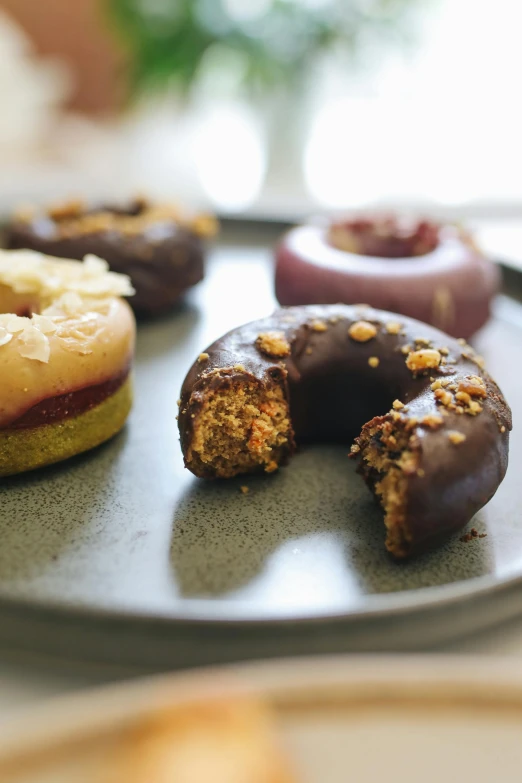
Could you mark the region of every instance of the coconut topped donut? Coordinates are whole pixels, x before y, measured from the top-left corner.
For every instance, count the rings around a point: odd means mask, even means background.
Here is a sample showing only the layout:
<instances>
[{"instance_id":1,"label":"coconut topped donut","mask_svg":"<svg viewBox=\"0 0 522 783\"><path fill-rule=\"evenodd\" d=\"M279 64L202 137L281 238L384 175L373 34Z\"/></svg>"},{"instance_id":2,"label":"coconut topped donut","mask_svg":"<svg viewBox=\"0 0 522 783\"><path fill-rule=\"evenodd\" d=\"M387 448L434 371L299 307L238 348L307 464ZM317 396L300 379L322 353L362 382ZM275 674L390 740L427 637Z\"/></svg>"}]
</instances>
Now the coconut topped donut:
<instances>
[{"instance_id":1,"label":"coconut topped donut","mask_svg":"<svg viewBox=\"0 0 522 783\"><path fill-rule=\"evenodd\" d=\"M84 263L50 258L31 251L0 251L0 473L17 472L14 458L17 448L14 433L21 434L41 428L67 419L71 421L119 392L125 399L125 417L130 406L130 392L119 389L127 383L134 348L135 324L130 307L119 297L133 293L128 277L109 272L105 262L95 257L87 257ZM53 460L48 452L25 454L22 470L62 458L58 442L53 442ZM91 427L91 433L82 440L90 449L95 427ZM112 425L104 431L113 434L118 417L114 417ZM99 432L97 442L104 439Z\"/></svg>"},{"instance_id":2,"label":"coconut topped donut","mask_svg":"<svg viewBox=\"0 0 522 783\"><path fill-rule=\"evenodd\" d=\"M473 514L493 496L506 471L511 413L499 389L484 369L483 361L470 346L418 321L364 306L335 305L285 308L269 318L234 329L205 350L193 365L183 384L180 403L179 426L186 467L204 478L227 477L258 470L271 472L286 462L294 451L294 441L349 441L358 436L352 450L364 477L384 507L388 549L397 557L406 557L467 523Z\"/></svg>"},{"instance_id":3,"label":"coconut topped donut","mask_svg":"<svg viewBox=\"0 0 522 783\"><path fill-rule=\"evenodd\" d=\"M284 305L343 303L350 304L365 301L377 308L393 311L429 323L455 336L468 338L486 322L490 313L491 300L499 288L500 274L497 266L481 252L468 232L455 225L396 216L375 215L299 226L288 232L277 245L275 283L277 300Z\"/></svg>"}]
</instances>

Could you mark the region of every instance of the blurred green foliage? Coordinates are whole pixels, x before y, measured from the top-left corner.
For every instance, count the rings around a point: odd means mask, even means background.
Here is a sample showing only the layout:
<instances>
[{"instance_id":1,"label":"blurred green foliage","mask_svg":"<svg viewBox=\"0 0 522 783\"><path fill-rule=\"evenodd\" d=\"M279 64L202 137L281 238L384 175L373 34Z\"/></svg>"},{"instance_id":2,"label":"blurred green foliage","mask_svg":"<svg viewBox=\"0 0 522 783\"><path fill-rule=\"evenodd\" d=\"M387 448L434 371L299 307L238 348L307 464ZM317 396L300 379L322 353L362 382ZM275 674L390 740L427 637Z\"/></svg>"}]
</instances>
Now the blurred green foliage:
<instances>
[{"instance_id":1,"label":"blurred green foliage","mask_svg":"<svg viewBox=\"0 0 522 783\"><path fill-rule=\"evenodd\" d=\"M185 93L195 81L204 58L218 44L221 53L231 53L241 65L241 85L249 90L269 90L276 85L295 86L305 77L314 61L327 50L354 55L362 44L376 37L388 42L400 35L402 21L410 7L422 5L423 0L103 0L114 28L124 43L129 55L129 75L131 91L148 90L174 84Z\"/></svg>"}]
</instances>

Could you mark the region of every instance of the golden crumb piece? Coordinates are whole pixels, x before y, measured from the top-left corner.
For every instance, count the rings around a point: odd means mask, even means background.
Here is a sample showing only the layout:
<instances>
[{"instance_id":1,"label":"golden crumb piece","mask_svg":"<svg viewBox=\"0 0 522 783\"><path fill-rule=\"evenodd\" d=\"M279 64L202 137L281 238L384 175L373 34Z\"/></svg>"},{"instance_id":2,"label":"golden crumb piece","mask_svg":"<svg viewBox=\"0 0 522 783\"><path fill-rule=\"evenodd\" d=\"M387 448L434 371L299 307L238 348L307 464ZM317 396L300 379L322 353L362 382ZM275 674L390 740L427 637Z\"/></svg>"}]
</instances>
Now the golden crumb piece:
<instances>
[{"instance_id":1,"label":"golden crumb piece","mask_svg":"<svg viewBox=\"0 0 522 783\"><path fill-rule=\"evenodd\" d=\"M361 320L354 323L349 327L348 332L349 336L354 340L358 342L366 342L374 338L377 334L377 328L372 324L370 322Z\"/></svg>"},{"instance_id":2,"label":"golden crumb piece","mask_svg":"<svg viewBox=\"0 0 522 783\"><path fill-rule=\"evenodd\" d=\"M458 338L458 343L461 345L466 346L467 344L466 340L463 338Z\"/></svg>"},{"instance_id":3,"label":"golden crumb piece","mask_svg":"<svg viewBox=\"0 0 522 783\"><path fill-rule=\"evenodd\" d=\"M393 335L397 335L401 332L402 324L398 322L394 321L390 321L385 324L385 328L386 332Z\"/></svg>"},{"instance_id":4,"label":"golden crumb piece","mask_svg":"<svg viewBox=\"0 0 522 783\"><path fill-rule=\"evenodd\" d=\"M469 405L467 411L470 415L476 415L482 412L483 411L483 407L477 402L472 400Z\"/></svg>"},{"instance_id":5,"label":"golden crumb piece","mask_svg":"<svg viewBox=\"0 0 522 783\"><path fill-rule=\"evenodd\" d=\"M503 433L507 432L506 431L506 428L503 424L500 428L500 432Z\"/></svg>"},{"instance_id":6,"label":"golden crumb piece","mask_svg":"<svg viewBox=\"0 0 522 783\"><path fill-rule=\"evenodd\" d=\"M413 351L408 354L406 361L407 368L414 372L420 372L429 369L439 367L441 360L441 355L438 350L430 349L420 349L422 350Z\"/></svg>"},{"instance_id":7,"label":"golden crumb piece","mask_svg":"<svg viewBox=\"0 0 522 783\"><path fill-rule=\"evenodd\" d=\"M244 372L245 370L245 369L244 365L240 364L235 364L237 365L234 365L233 369L238 372Z\"/></svg>"},{"instance_id":8,"label":"golden crumb piece","mask_svg":"<svg viewBox=\"0 0 522 783\"><path fill-rule=\"evenodd\" d=\"M444 346L439 348L438 347L439 353L444 356L448 356L449 354L449 348Z\"/></svg>"},{"instance_id":9,"label":"golden crumb piece","mask_svg":"<svg viewBox=\"0 0 522 783\"><path fill-rule=\"evenodd\" d=\"M249 493L249 487L245 485L241 485L240 488L241 493L245 495Z\"/></svg>"},{"instance_id":10,"label":"golden crumb piece","mask_svg":"<svg viewBox=\"0 0 522 783\"><path fill-rule=\"evenodd\" d=\"M332 316L328 318L328 320L330 323L335 325L336 324L341 320L341 316Z\"/></svg>"},{"instance_id":11,"label":"golden crumb piece","mask_svg":"<svg viewBox=\"0 0 522 783\"><path fill-rule=\"evenodd\" d=\"M368 362L369 366L373 368L375 368L379 366L380 361L378 357L372 356L373 357L369 357Z\"/></svg>"},{"instance_id":12,"label":"golden crumb piece","mask_svg":"<svg viewBox=\"0 0 522 783\"><path fill-rule=\"evenodd\" d=\"M404 408L404 402L403 404L400 400L396 399L393 403L393 409L398 410L400 410Z\"/></svg>"},{"instance_id":13,"label":"golden crumb piece","mask_svg":"<svg viewBox=\"0 0 522 783\"><path fill-rule=\"evenodd\" d=\"M453 430L448 432L448 438L453 445L458 445L466 440L466 436L462 433L458 431Z\"/></svg>"},{"instance_id":14,"label":"golden crumb piece","mask_svg":"<svg viewBox=\"0 0 522 783\"><path fill-rule=\"evenodd\" d=\"M290 355L290 345L288 342L284 333L280 331L269 331L258 335L256 342L257 347L264 353L273 357L284 357Z\"/></svg>"},{"instance_id":15,"label":"golden crumb piece","mask_svg":"<svg viewBox=\"0 0 522 783\"><path fill-rule=\"evenodd\" d=\"M432 429L436 429L443 425L443 420L442 416L435 414L427 414L422 418L420 423L424 426L426 426Z\"/></svg>"},{"instance_id":16,"label":"golden crumb piece","mask_svg":"<svg viewBox=\"0 0 522 783\"><path fill-rule=\"evenodd\" d=\"M205 352L202 352L198 357L198 362L203 362L209 359L209 354Z\"/></svg>"},{"instance_id":17,"label":"golden crumb piece","mask_svg":"<svg viewBox=\"0 0 522 783\"><path fill-rule=\"evenodd\" d=\"M421 337L416 337L414 340L415 343L421 345L428 347L431 345L431 341L429 338Z\"/></svg>"},{"instance_id":18,"label":"golden crumb piece","mask_svg":"<svg viewBox=\"0 0 522 783\"><path fill-rule=\"evenodd\" d=\"M181 404L181 399L178 399L176 405L177 403L178 408Z\"/></svg>"},{"instance_id":19,"label":"golden crumb piece","mask_svg":"<svg viewBox=\"0 0 522 783\"><path fill-rule=\"evenodd\" d=\"M417 476L420 477L424 477L425 475L425 470L421 468L420 467L417 471Z\"/></svg>"},{"instance_id":20,"label":"golden crumb piece","mask_svg":"<svg viewBox=\"0 0 522 783\"><path fill-rule=\"evenodd\" d=\"M350 453L353 454L360 452L360 446L357 444L353 444L350 449Z\"/></svg>"},{"instance_id":21,"label":"golden crumb piece","mask_svg":"<svg viewBox=\"0 0 522 783\"><path fill-rule=\"evenodd\" d=\"M431 385L431 390L435 391L442 388L442 385L440 380L435 380Z\"/></svg>"},{"instance_id":22,"label":"golden crumb piece","mask_svg":"<svg viewBox=\"0 0 522 783\"><path fill-rule=\"evenodd\" d=\"M319 320L314 320L311 324L311 329L314 331L319 332L323 332L327 330L328 328L327 324L323 321Z\"/></svg>"},{"instance_id":23,"label":"golden crumb piece","mask_svg":"<svg viewBox=\"0 0 522 783\"><path fill-rule=\"evenodd\" d=\"M471 402L471 398L470 396L467 392L459 391L455 394L455 396L456 400L466 406L469 406Z\"/></svg>"},{"instance_id":24,"label":"golden crumb piece","mask_svg":"<svg viewBox=\"0 0 522 783\"><path fill-rule=\"evenodd\" d=\"M446 407L447 407L453 403L453 398L452 394L448 391L438 388L440 389L436 389L434 395L437 401L438 402Z\"/></svg>"},{"instance_id":25,"label":"golden crumb piece","mask_svg":"<svg viewBox=\"0 0 522 783\"><path fill-rule=\"evenodd\" d=\"M47 211L48 216L57 221L78 217L85 211L85 204L80 200L76 199L52 206Z\"/></svg>"},{"instance_id":26,"label":"golden crumb piece","mask_svg":"<svg viewBox=\"0 0 522 783\"><path fill-rule=\"evenodd\" d=\"M401 353L405 355L409 354L411 351L411 346L412 345L408 344L401 347Z\"/></svg>"},{"instance_id":27,"label":"golden crumb piece","mask_svg":"<svg viewBox=\"0 0 522 783\"><path fill-rule=\"evenodd\" d=\"M190 222L190 226L195 233L200 236L206 238L211 238L218 234L219 228L219 224L215 217L209 214L199 214L192 218Z\"/></svg>"},{"instance_id":28,"label":"golden crumb piece","mask_svg":"<svg viewBox=\"0 0 522 783\"><path fill-rule=\"evenodd\" d=\"M485 387L484 381L476 376L471 376L459 382L458 390L460 392L465 393L472 397L487 398L487 391Z\"/></svg>"},{"instance_id":29,"label":"golden crumb piece","mask_svg":"<svg viewBox=\"0 0 522 783\"><path fill-rule=\"evenodd\" d=\"M270 473L274 472L278 469L278 465L275 461L271 460L273 461L268 462L265 467L264 469L266 473Z\"/></svg>"}]
</instances>

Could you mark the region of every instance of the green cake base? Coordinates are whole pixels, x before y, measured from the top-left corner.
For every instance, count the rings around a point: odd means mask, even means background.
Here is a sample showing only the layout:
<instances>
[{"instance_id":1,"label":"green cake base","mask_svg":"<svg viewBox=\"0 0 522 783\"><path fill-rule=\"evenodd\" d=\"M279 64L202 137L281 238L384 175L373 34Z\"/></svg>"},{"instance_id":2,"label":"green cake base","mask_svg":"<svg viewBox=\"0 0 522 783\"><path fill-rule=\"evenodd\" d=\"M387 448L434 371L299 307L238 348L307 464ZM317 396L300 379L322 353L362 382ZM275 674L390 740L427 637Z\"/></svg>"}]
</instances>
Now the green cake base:
<instances>
[{"instance_id":1,"label":"green cake base","mask_svg":"<svg viewBox=\"0 0 522 783\"><path fill-rule=\"evenodd\" d=\"M132 407L132 384L130 376L118 390L98 405L86 412L59 422L32 428L16 430L0 430L0 476L7 476L32 470L64 460L93 448L108 440L121 430Z\"/></svg>"}]
</instances>

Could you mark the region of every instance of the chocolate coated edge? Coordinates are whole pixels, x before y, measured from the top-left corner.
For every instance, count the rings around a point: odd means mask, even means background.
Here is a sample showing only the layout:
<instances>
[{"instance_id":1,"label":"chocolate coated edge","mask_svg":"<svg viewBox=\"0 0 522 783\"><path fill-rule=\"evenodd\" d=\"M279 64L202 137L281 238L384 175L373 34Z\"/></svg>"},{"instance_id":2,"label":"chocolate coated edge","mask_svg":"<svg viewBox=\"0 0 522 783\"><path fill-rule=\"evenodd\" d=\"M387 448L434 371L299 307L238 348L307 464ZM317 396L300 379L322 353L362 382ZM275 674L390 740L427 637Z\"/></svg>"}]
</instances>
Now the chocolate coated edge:
<instances>
[{"instance_id":1,"label":"chocolate coated edge","mask_svg":"<svg viewBox=\"0 0 522 783\"><path fill-rule=\"evenodd\" d=\"M183 227L161 223L161 234L156 238L150 233L151 227L139 234L128 235L118 231L101 231L69 237L60 237L55 229L49 232L40 230L41 218L28 223L15 221L6 227L4 238L6 249L31 249L51 256L81 260L88 254L94 254L107 261L112 271L129 275L137 293L128 301L139 314L156 315L168 310L176 303L186 290L201 281L204 275L204 245L200 237ZM55 223L48 218L46 222L52 227Z\"/></svg>"},{"instance_id":2,"label":"chocolate coated edge","mask_svg":"<svg viewBox=\"0 0 522 783\"><path fill-rule=\"evenodd\" d=\"M384 384L393 384L399 398L408 405L408 418L441 414L430 387L430 377L454 376L456 382L464 376L477 375L484 379L488 395L478 416L449 412L441 428L434 430L418 426L414 432L420 436L418 450L423 476L414 475L408 483L406 524L411 534L411 553L422 551L464 525L495 493L507 469L511 412L497 385L471 358L471 349L433 327L406 317L362 306L328 305L284 308L270 317L232 330L207 348L208 359L194 362L182 386L179 419L180 438L186 466L194 471L190 453L195 421L206 396L236 380L246 379L265 388L282 387L294 422L293 410L299 402L299 388L312 376L336 365L362 379L369 377ZM413 343L416 337L426 337L435 347L448 346L453 362L416 378L407 368L400 347ZM281 331L291 345L291 355L282 359L275 359L261 353L256 346L257 336L268 331ZM366 343L357 343L347 337L349 324L362 319L378 325L378 335ZM400 335L388 334L383 325L389 321L398 321L404 326ZM447 437L448 430L457 430L466 435L466 440L457 447ZM311 326L313 320L327 321L329 328L323 332L314 331ZM368 358L374 355L380 356L379 368L369 367ZM204 478L213 478L213 470L197 472ZM336 325L328 323L331 317L341 318ZM288 445L286 461L293 451L293 444ZM386 411L376 410L374 415L388 415ZM327 401L329 389L325 387L324 394Z\"/></svg>"}]
</instances>

